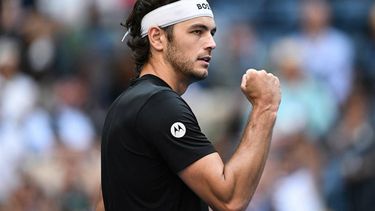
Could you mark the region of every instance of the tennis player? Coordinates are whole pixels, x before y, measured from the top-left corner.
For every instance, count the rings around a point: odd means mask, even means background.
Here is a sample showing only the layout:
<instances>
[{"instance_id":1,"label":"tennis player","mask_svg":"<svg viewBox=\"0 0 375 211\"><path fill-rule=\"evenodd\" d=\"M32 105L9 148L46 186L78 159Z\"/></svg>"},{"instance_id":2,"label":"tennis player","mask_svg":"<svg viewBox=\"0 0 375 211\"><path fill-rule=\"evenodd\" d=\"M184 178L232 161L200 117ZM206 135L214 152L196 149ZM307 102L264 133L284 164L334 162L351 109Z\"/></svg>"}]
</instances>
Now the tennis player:
<instances>
[{"instance_id":1,"label":"tennis player","mask_svg":"<svg viewBox=\"0 0 375 211\"><path fill-rule=\"evenodd\" d=\"M102 191L105 209L109 211L138 210L158 210L162 211L187 210L191 211L206 210L210 207L215 210L244 210L250 201L260 179L268 153L273 129L281 97L278 78L263 70L259 71L253 69L245 70L240 86L243 93L253 106L239 146L229 161L225 164L201 130L194 114L187 103L180 97L192 83L206 78L213 51L216 46L214 39L216 28L213 12L208 2L204 0L138 0L125 24L128 30L126 40L133 52L139 76L115 101L109 110L104 126L102 137Z\"/></svg>"}]
</instances>

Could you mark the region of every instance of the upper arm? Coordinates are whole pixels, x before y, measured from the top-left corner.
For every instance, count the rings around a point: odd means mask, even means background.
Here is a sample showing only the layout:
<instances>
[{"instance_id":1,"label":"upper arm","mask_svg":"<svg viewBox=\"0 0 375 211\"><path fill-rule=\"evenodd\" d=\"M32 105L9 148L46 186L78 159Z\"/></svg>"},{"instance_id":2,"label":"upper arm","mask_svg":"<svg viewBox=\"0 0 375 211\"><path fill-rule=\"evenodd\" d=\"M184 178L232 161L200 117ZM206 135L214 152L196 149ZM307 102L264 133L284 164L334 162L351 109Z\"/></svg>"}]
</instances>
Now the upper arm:
<instances>
[{"instance_id":1,"label":"upper arm","mask_svg":"<svg viewBox=\"0 0 375 211\"><path fill-rule=\"evenodd\" d=\"M139 132L150 145L157 150L171 170L178 174L185 184L207 203L213 208L217 208L221 210L227 209L227 205L232 205L236 181L232 171L225 168L224 164L218 153L216 153L212 145L201 131L194 114L182 99L168 92L162 92L152 97L140 111L137 126ZM182 123L181 128L174 123ZM181 135L173 132L181 130Z\"/></svg>"}]
</instances>

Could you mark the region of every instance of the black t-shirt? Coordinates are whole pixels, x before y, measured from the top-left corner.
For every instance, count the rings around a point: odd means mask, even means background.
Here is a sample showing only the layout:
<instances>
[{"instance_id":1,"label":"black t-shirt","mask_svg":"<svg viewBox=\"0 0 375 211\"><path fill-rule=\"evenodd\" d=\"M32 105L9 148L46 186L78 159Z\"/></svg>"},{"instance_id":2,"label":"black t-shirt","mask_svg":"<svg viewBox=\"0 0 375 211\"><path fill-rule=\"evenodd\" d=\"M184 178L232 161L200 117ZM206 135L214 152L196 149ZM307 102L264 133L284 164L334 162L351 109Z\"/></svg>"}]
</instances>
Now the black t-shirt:
<instances>
[{"instance_id":1,"label":"black t-shirt","mask_svg":"<svg viewBox=\"0 0 375 211\"><path fill-rule=\"evenodd\" d=\"M145 75L134 82L112 105L107 116L103 130L102 143L102 188L105 207L107 211L138 210L159 210L163 211L176 210L187 210L191 211L208 210L208 206L192 191L188 188L178 176L178 172L182 170L199 159L215 151L212 145L201 131L196 119L188 104L162 80L152 75Z\"/></svg>"}]
</instances>

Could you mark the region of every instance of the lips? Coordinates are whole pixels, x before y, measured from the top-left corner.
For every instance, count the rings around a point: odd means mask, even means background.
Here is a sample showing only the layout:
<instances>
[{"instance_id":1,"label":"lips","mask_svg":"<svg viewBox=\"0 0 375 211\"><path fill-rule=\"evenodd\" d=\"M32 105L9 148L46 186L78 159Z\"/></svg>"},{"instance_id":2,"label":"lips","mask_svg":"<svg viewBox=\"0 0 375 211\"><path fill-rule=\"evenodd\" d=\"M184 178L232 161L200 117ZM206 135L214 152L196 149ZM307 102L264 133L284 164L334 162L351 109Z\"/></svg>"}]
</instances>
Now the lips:
<instances>
[{"instance_id":1,"label":"lips","mask_svg":"<svg viewBox=\"0 0 375 211\"><path fill-rule=\"evenodd\" d=\"M203 57L199 57L198 60L204 61L208 63L210 62L211 58L211 56L201 56Z\"/></svg>"}]
</instances>

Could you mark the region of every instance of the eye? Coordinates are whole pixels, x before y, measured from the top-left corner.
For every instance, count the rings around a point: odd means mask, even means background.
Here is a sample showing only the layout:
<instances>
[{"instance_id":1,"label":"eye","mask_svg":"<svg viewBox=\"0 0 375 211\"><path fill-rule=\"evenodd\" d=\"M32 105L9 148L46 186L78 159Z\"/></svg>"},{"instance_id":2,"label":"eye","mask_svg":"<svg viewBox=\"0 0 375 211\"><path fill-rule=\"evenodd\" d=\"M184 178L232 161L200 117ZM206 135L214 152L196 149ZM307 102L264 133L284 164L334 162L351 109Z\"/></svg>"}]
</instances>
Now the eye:
<instances>
[{"instance_id":1,"label":"eye","mask_svg":"<svg viewBox=\"0 0 375 211\"><path fill-rule=\"evenodd\" d=\"M202 31L200 30L195 30L193 31L192 32L192 33L198 35L202 34Z\"/></svg>"}]
</instances>

